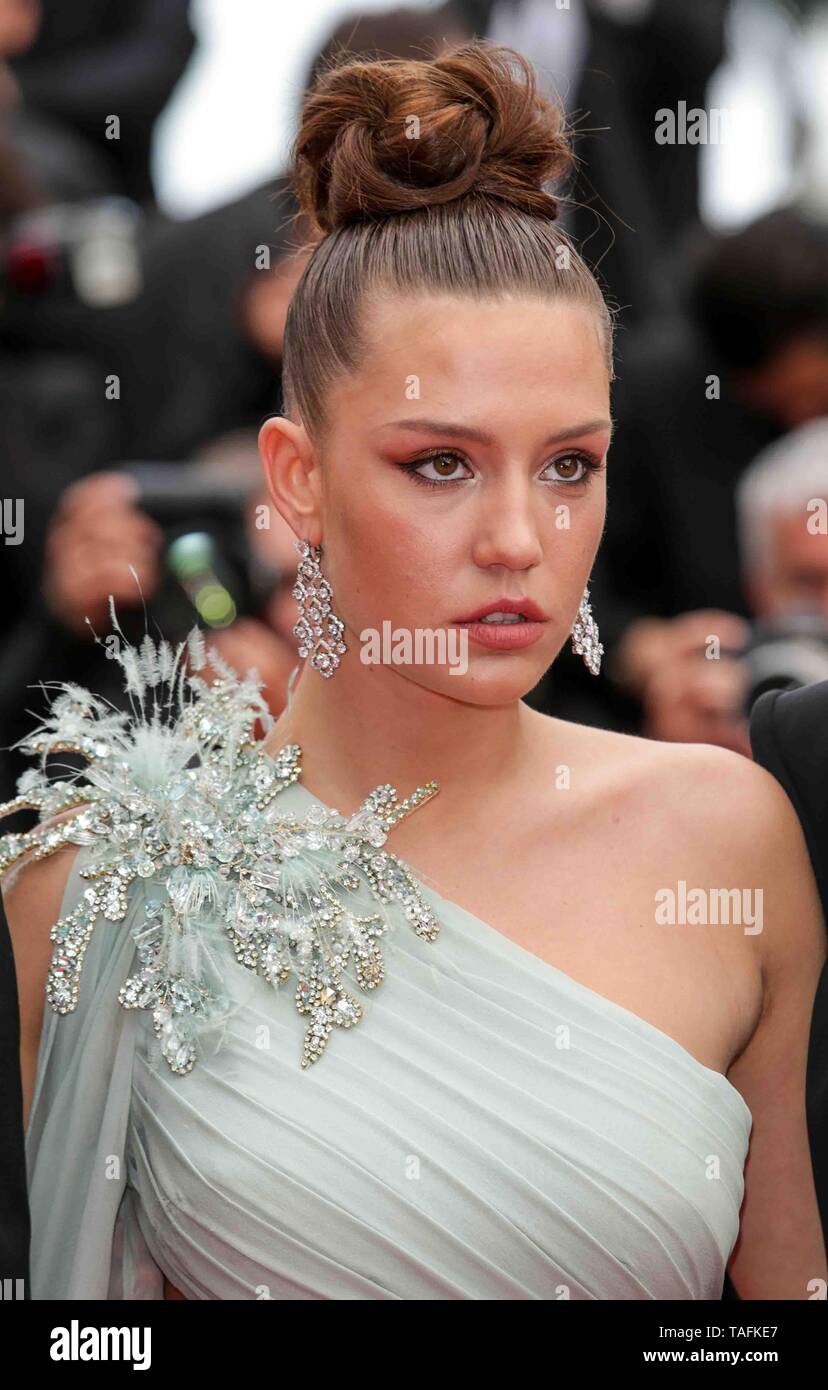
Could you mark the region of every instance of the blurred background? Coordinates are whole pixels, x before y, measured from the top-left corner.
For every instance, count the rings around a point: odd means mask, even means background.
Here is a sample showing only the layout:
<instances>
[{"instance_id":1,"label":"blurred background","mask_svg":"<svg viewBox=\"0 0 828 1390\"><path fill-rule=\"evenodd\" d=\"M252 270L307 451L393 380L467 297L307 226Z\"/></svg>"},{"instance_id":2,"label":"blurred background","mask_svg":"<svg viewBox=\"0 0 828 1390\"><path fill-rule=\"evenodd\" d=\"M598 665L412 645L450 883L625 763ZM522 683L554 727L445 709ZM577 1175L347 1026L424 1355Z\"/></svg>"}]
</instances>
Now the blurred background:
<instances>
[{"instance_id":1,"label":"blurred background","mask_svg":"<svg viewBox=\"0 0 828 1390\"><path fill-rule=\"evenodd\" d=\"M297 217L285 176L301 100L319 65L337 53L423 57L477 34L521 49L568 111L580 167L562 215L618 311L615 435L608 470L608 521L590 592L606 655L598 680L567 649L527 699L550 714L659 738L713 742L749 753L745 718L761 689L828 677L828 9L809 0L474 0L399 6L308 0L296 10L275 0L0 0L0 442L3 604L0 608L0 800L11 799L26 761L11 745L32 727L49 681L78 681L124 707L120 666L106 657L110 593L125 637L137 642L146 629L178 641L197 620L236 669L258 668L272 712L280 712L296 659L293 538L265 494L255 440L262 417L281 407L281 340L288 301L305 263L308 230Z\"/></svg>"}]
</instances>

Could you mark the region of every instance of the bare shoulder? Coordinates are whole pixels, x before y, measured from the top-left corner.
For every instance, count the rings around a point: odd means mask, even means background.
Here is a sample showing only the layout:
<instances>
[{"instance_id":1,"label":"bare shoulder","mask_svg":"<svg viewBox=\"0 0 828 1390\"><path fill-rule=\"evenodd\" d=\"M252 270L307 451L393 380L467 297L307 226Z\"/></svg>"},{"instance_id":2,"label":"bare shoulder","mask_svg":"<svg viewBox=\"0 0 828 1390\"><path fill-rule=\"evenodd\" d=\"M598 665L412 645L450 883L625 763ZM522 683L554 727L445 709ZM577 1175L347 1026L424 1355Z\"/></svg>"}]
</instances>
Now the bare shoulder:
<instances>
[{"instance_id":1,"label":"bare shoulder","mask_svg":"<svg viewBox=\"0 0 828 1390\"><path fill-rule=\"evenodd\" d=\"M574 774L580 767L589 784L588 802L595 813L602 807L618 826L626 823L628 840L666 866L674 865L684 879L708 887L751 889L760 894L764 909L763 928L748 939L762 971L765 987L796 963L804 977L816 974L826 952L826 930L803 829L785 789L766 768L738 753L709 744L664 742L592 727L547 720L550 750L567 745Z\"/></svg>"},{"instance_id":2,"label":"bare shoulder","mask_svg":"<svg viewBox=\"0 0 828 1390\"><path fill-rule=\"evenodd\" d=\"M657 744L667 780L676 782L668 800L671 823L695 843L700 840L711 872L729 867L731 881L764 896L763 929L756 937L767 989L793 968L813 977L815 989L818 969L826 954L825 922L803 828L785 789L767 769L738 753L704 744L673 745Z\"/></svg>"},{"instance_id":3,"label":"bare shoulder","mask_svg":"<svg viewBox=\"0 0 828 1390\"><path fill-rule=\"evenodd\" d=\"M810 1299L824 1286L828 1268L816 1196L806 1117L806 1072L815 995L828 952L823 912L802 826L785 790L766 769L737 753L704 744L670 744L552 720L546 730L535 728L555 761L571 765L573 787L580 783L581 823L602 844L601 865L610 858L613 874L628 883L641 874L648 887L684 880L686 889L698 887L701 908L751 893L750 932L721 933L722 916L704 915L698 939L718 946L701 1003L706 1008L739 990L740 1033L726 1074L749 1108L751 1124L740 1232L727 1267L740 1299Z\"/></svg>"},{"instance_id":4,"label":"bare shoulder","mask_svg":"<svg viewBox=\"0 0 828 1390\"><path fill-rule=\"evenodd\" d=\"M764 929L755 936L764 970L769 978L797 957L814 967L825 958L826 932L819 895L801 823L784 788L766 768L736 752L706 744L674 744L638 739L649 747L635 784L658 809L670 834L680 837L687 850L698 855L698 864L705 867L712 883L729 883L764 894Z\"/></svg>"},{"instance_id":5,"label":"bare shoulder","mask_svg":"<svg viewBox=\"0 0 828 1390\"><path fill-rule=\"evenodd\" d=\"M771 877L807 877L811 870L805 839L798 817L782 785L764 767L741 754L709 744L664 742L595 727L548 720L548 725L566 729L570 761L589 771L592 794L611 801L627 814L637 813L655 833L681 837L685 851L696 845L704 860L714 864L724 855L746 869L761 869ZM550 728L547 733L551 750L562 747L561 735Z\"/></svg>"},{"instance_id":6,"label":"bare shoulder","mask_svg":"<svg viewBox=\"0 0 828 1390\"><path fill-rule=\"evenodd\" d=\"M655 746L667 778L674 777L682 792L668 795L670 823L695 846L702 841L710 882L752 892L757 934L749 937L761 974L762 1004L742 1048L728 1069L728 1078L746 1101L752 1120L750 1147L745 1167L745 1192L739 1236L727 1267L741 1299L809 1299L823 1286L828 1270L816 1195L806 1116L806 1078L814 1000L828 949L822 908L802 826L784 789L765 768L738 754L705 745Z\"/></svg>"}]
</instances>

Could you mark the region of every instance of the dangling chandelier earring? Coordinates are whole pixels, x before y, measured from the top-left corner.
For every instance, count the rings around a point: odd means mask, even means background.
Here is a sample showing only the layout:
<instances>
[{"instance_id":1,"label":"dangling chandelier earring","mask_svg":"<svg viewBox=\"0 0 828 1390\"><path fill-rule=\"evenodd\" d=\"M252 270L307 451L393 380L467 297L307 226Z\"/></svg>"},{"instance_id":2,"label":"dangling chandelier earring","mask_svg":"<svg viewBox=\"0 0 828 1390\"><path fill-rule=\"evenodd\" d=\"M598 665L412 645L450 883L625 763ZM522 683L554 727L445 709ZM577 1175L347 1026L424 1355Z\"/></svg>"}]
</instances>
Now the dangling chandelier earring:
<instances>
[{"instance_id":1,"label":"dangling chandelier earring","mask_svg":"<svg viewBox=\"0 0 828 1390\"><path fill-rule=\"evenodd\" d=\"M593 675L599 675L601 664L601 657L605 650L600 642L598 626L593 614L589 600L589 589L587 585L582 598L576 620L571 630L572 648L576 655L582 655L585 664Z\"/></svg>"},{"instance_id":2,"label":"dangling chandelier earring","mask_svg":"<svg viewBox=\"0 0 828 1390\"><path fill-rule=\"evenodd\" d=\"M299 641L298 655L303 658L310 655L311 665L327 678L332 676L340 664L340 655L349 649L343 639L344 623L331 609L332 590L329 581L321 574L320 561L322 547L303 540L295 540L294 545L300 556L297 579L292 591L293 597L299 601L302 615L291 631Z\"/></svg>"}]
</instances>

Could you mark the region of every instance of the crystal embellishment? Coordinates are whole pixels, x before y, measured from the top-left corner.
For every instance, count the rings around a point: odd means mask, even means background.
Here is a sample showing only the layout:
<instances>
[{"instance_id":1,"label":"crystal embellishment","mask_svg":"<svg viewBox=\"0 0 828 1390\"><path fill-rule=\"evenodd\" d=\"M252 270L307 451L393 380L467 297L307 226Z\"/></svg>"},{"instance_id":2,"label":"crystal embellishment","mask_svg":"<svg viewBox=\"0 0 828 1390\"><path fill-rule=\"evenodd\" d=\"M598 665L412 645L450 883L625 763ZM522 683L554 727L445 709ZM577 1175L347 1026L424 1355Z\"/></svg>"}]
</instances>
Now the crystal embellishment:
<instances>
[{"instance_id":1,"label":"crystal embellishment","mask_svg":"<svg viewBox=\"0 0 828 1390\"><path fill-rule=\"evenodd\" d=\"M300 604L301 616L292 630L299 643L298 652L301 658L310 657L310 664L325 677L330 679L340 664L340 655L348 651L344 639L344 622L332 609L332 590L329 582L322 574L320 565L321 547L297 539L294 543L300 557L296 581L291 594Z\"/></svg>"},{"instance_id":2,"label":"crystal embellishment","mask_svg":"<svg viewBox=\"0 0 828 1390\"><path fill-rule=\"evenodd\" d=\"M207 1047L220 1046L231 1004L228 974L242 966L276 989L292 978L295 1006L306 1025L300 1060L303 1069L320 1059L335 1028L351 1028L362 1020L366 1008L354 991L371 992L385 977L383 945L402 922L429 943L441 929L411 870L385 847L393 826L437 793L438 783L427 781L402 801L390 783L376 787L349 817L317 803L302 817L278 814L279 795L301 777L301 748L290 742L272 756L252 734L258 719L267 730L273 722L254 671L241 679L195 629L176 648L145 636L139 649L120 639L118 656L135 713L119 712L84 688L64 682L41 723L16 745L41 760L19 777L16 798L0 806L0 820L24 807L37 809L42 819L30 832L0 835L0 876L31 854L40 859L69 843L85 847L78 873L86 883L79 903L50 929L54 946L45 993L54 1012L66 1015L78 1006L84 954L94 929L116 930L127 914L132 885L142 880L143 910L131 927L135 950L133 967L117 996L124 1009L149 1010L160 1054L174 1074L188 1074ZM46 758L61 749L81 752L90 766L56 781L46 771ZM209 683L196 673L209 662L219 678Z\"/></svg>"},{"instance_id":3,"label":"crystal embellishment","mask_svg":"<svg viewBox=\"0 0 828 1390\"><path fill-rule=\"evenodd\" d=\"M592 675L598 675L601 667L601 659L605 650L599 639L599 630L590 605L588 585L582 597L577 616L571 631L571 643L574 653L581 656Z\"/></svg>"}]
</instances>

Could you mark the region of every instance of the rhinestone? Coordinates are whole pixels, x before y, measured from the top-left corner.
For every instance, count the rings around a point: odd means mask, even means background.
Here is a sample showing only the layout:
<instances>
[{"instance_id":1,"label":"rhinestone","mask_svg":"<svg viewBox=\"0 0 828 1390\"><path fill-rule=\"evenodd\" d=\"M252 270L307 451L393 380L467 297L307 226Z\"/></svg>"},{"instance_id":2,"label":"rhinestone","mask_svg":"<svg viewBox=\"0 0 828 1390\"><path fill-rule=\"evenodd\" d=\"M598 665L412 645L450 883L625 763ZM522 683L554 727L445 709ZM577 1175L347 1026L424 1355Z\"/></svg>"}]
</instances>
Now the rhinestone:
<instances>
[{"instance_id":1,"label":"rhinestone","mask_svg":"<svg viewBox=\"0 0 828 1390\"><path fill-rule=\"evenodd\" d=\"M357 814L346 820L336 809L314 804L303 817L270 818L264 808L301 775L301 747L287 743L274 757L257 748L250 732L262 709L251 696L251 684L221 672L211 687L197 677L182 700L183 684L165 701L159 671L172 669L172 655L143 645L131 651L135 687L152 691L153 744L143 738L150 722L118 715L116 739L95 736L92 720L116 718L88 693L53 705L50 721L37 729L27 745L36 756L66 746L107 762L103 776L45 791L37 769L17 785L35 806L77 805L81 795L92 805L63 826L0 837L0 871L33 848L42 857L72 840L95 848L80 872L87 879L75 908L55 923L46 994L54 1011L67 1014L77 1007L82 962L93 929L123 931L135 879L158 879L130 927L140 967L121 985L118 998L124 1008L148 1010L166 1062L177 1075L190 1071L198 1059L200 1032L223 1018L229 1001L207 988L197 965L201 957L222 963L213 942L225 943L229 961L260 975L270 988L294 975L296 1010L308 1015L299 1064L305 1068L323 1056L334 1027L351 1027L363 1017L363 1008L344 988L347 969L365 992L379 985L385 975L379 940L398 920L410 922L421 939L433 940L439 928L410 873L384 848L391 826L439 789L429 782L401 802L389 782L372 789ZM346 651L342 621L331 610L331 587L319 570L317 549L305 544L295 591L306 609L295 629L301 652L328 678ZM347 896L365 890L383 907L383 912L358 918L347 910ZM172 776L154 781L146 754L156 749L171 761ZM209 938L209 957L199 946Z\"/></svg>"}]
</instances>

